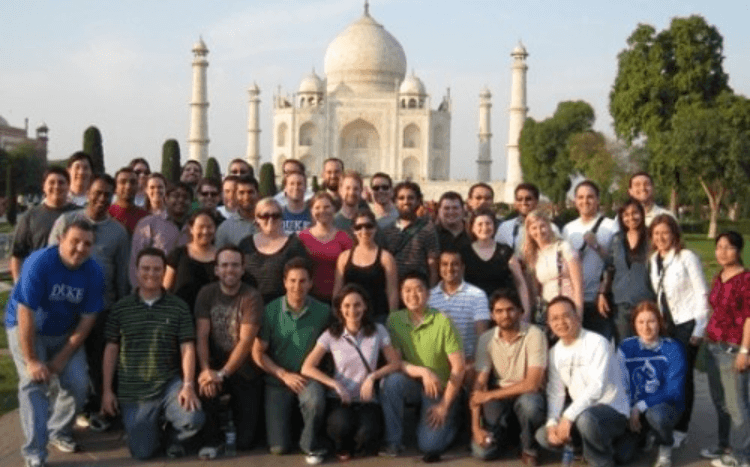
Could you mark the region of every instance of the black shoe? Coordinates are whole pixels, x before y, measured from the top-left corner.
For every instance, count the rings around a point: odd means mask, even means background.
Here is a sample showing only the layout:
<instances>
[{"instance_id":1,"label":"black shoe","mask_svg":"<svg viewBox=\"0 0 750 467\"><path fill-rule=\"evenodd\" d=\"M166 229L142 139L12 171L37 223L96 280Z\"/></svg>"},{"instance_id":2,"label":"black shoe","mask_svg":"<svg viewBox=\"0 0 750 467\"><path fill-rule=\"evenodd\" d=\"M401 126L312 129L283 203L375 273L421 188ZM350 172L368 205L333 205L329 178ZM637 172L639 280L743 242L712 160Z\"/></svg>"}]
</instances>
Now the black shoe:
<instances>
[{"instance_id":1,"label":"black shoe","mask_svg":"<svg viewBox=\"0 0 750 467\"><path fill-rule=\"evenodd\" d=\"M442 456L438 453L427 453L422 458L423 462L428 463L435 463L440 461Z\"/></svg>"}]
</instances>

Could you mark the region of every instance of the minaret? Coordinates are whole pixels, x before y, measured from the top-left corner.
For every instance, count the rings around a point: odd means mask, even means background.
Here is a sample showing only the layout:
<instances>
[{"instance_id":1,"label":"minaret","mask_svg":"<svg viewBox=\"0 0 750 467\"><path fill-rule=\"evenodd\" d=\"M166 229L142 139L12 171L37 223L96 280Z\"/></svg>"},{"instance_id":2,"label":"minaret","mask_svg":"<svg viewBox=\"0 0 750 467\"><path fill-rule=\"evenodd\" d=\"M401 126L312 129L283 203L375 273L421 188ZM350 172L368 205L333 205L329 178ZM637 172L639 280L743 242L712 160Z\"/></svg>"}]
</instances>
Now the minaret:
<instances>
[{"instance_id":1,"label":"minaret","mask_svg":"<svg viewBox=\"0 0 750 467\"><path fill-rule=\"evenodd\" d=\"M529 55L520 41L511 54L513 58L512 71L512 82L511 99L509 113L509 127L507 151L507 164L504 199L506 203L512 204L514 200L514 191L517 185L523 181L521 169L519 141L521 132L528 110L526 106L526 74L528 67L525 60Z\"/></svg>"},{"instance_id":2,"label":"minaret","mask_svg":"<svg viewBox=\"0 0 750 467\"><path fill-rule=\"evenodd\" d=\"M198 161L205 167L208 157L208 121L207 76L206 70L208 66L207 56L208 50L205 44L201 38L193 47L194 58L192 63L193 71L192 96L190 107L191 107L191 119L190 130L188 139L189 151L189 158Z\"/></svg>"},{"instance_id":3,"label":"minaret","mask_svg":"<svg viewBox=\"0 0 750 467\"><path fill-rule=\"evenodd\" d=\"M256 82L248 90L249 97L248 114L248 138L246 159L253 167L257 174L259 170L260 160L260 125L259 121L260 111L260 90Z\"/></svg>"},{"instance_id":4,"label":"minaret","mask_svg":"<svg viewBox=\"0 0 750 467\"><path fill-rule=\"evenodd\" d=\"M479 146L477 164L477 181L488 183L491 179L491 166L492 162L491 155L491 148L490 141L492 136L490 120L491 98L491 93L486 86L480 93L479 122Z\"/></svg>"}]
</instances>

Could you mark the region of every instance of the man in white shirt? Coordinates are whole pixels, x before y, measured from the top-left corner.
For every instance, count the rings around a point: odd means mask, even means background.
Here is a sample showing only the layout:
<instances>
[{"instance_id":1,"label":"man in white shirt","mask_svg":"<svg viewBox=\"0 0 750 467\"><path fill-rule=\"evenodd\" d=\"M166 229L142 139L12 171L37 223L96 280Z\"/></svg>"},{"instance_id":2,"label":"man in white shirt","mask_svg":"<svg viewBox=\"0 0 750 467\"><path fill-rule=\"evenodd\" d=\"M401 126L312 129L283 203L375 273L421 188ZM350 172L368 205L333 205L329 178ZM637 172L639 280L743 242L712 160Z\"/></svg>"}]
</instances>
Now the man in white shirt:
<instances>
[{"instance_id":1,"label":"man in white shirt","mask_svg":"<svg viewBox=\"0 0 750 467\"><path fill-rule=\"evenodd\" d=\"M514 208L518 215L512 219L504 221L499 226L495 238L496 242L497 241L512 247L517 256L521 256L521 251L525 236L525 229L524 224L526 217L529 213L537 208L540 195L540 191L536 185L529 183L521 183L516 188L514 194ZM558 236L561 234L555 225L551 224L554 232Z\"/></svg>"},{"instance_id":2,"label":"man in white shirt","mask_svg":"<svg viewBox=\"0 0 750 467\"><path fill-rule=\"evenodd\" d=\"M629 178L628 194L635 199L640 202L644 209L645 213L645 223L648 228L652 221L657 215L666 214L675 217L671 211L655 204L654 199L654 191L653 180L648 172L642 171L634 174Z\"/></svg>"},{"instance_id":3,"label":"man in white shirt","mask_svg":"<svg viewBox=\"0 0 750 467\"><path fill-rule=\"evenodd\" d=\"M574 304L568 297L558 296L549 303L547 316L550 329L560 339L550 350L547 392L547 424L536 431L536 440L545 448L559 448L572 442L572 434L574 427L580 435L583 446L583 454L589 465L596 467L611 467L615 465L616 441L626 433L630 410L627 392L618 362L609 342L599 335L582 329ZM566 392L572 401L565 408Z\"/></svg>"},{"instance_id":4,"label":"man in white shirt","mask_svg":"<svg viewBox=\"0 0 750 467\"><path fill-rule=\"evenodd\" d=\"M580 217L566 224L563 230L563 236L578 253L583 270L584 292L584 305L583 326L587 329L597 332L609 340L613 335L614 328L604 294L599 295L599 287L603 270L605 265L604 261L610 250L612 239L616 231L615 222L611 219L606 218L599 213L599 189L594 183L588 180L584 180L575 187L575 205Z\"/></svg>"}]
</instances>

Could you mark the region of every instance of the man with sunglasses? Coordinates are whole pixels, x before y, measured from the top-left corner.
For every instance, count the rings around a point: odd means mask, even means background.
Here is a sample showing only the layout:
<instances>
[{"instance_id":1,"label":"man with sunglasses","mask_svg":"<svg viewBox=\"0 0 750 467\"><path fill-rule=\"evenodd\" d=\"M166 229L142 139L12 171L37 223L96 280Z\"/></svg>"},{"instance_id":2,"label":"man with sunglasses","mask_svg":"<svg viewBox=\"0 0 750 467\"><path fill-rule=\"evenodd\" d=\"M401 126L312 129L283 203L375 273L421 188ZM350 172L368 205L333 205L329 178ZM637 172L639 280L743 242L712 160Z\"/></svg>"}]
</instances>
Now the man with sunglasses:
<instances>
[{"instance_id":1,"label":"man with sunglasses","mask_svg":"<svg viewBox=\"0 0 750 467\"><path fill-rule=\"evenodd\" d=\"M218 179L207 178L203 178L198 182L197 189L197 198L198 196L199 209L208 209L213 212L217 227L226 219L217 209L219 201L221 197L221 185Z\"/></svg>"},{"instance_id":2,"label":"man with sunglasses","mask_svg":"<svg viewBox=\"0 0 750 467\"><path fill-rule=\"evenodd\" d=\"M371 206L371 211L375 214L379 227L382 228L394 222L398 219L398 211L394 204L393 198L392 181L391 177L387 174L382 172L378 172L371 177L370 186L373 197L373 202Z\"/></svg>"}]
</instances>

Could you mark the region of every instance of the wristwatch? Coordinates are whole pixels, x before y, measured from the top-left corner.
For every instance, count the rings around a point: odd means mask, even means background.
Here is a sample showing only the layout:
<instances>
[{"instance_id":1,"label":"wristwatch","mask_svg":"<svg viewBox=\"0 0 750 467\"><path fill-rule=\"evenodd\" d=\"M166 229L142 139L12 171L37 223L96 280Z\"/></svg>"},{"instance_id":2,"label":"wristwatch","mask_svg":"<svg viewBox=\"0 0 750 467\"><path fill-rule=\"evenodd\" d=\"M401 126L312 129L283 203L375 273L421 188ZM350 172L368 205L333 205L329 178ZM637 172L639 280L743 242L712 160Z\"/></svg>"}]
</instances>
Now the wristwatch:
<instances>
[{"instance_id":1,"label":"wristwatch","mask_svg":"<svg viewBox=\"0 0 750 467\"><path fill-rule=\"evenodd\" d=\"M225 380L228 375L227 374L224 370L225 369L222 369L218 371L217 374L221 379L222 381Z\"/></svg>"}]
</instances>

